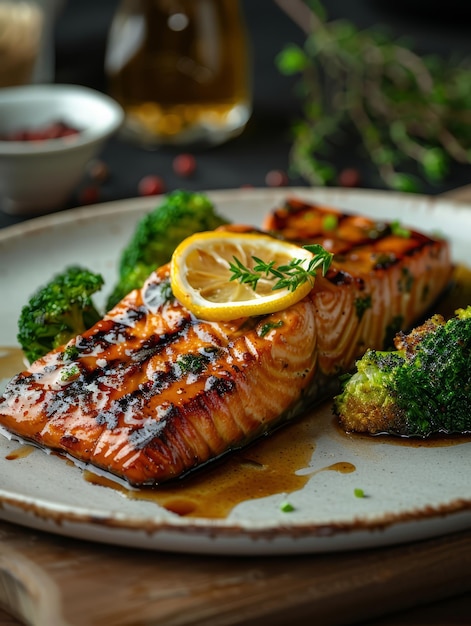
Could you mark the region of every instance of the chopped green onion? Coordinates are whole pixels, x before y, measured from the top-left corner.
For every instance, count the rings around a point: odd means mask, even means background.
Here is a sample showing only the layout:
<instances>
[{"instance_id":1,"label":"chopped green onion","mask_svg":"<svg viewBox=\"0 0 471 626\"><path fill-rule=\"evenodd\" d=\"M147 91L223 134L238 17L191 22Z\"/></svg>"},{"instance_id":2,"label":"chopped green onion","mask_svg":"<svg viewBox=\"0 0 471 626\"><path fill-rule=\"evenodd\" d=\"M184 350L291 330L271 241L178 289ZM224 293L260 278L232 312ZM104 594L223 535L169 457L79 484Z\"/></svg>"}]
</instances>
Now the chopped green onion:
<instances>
[{"instance_id":1,"label":"chopped green onion","mask_svg":"<svg viewBox=\"0 0 471 626\"><path fill-rule=\"evenodd\" d=\"M280 510L283 512L291 512L295 510L295 508L291 503L287 501L283 501L280 505Z\"/></svg>"},{"instance_id":2,"label":"chopped green onion","mask_svg":"<svg viewBox=\"0 0 471 626\"><path fill-rule=\"evenodd\" d=\"M410 230L402 226L398 220L396 220L391 223L391 231L393 235L400 237L406 238L410 238L411 234Z\"/></svg>"},{"instance_id":3,"label":"chopped green onion","mask_svg":"<svg viewBox=\"0 0 471 626\"><path fill-rule=\"evenodd\" d=\"M322 221L322 225L323 229L327 231L331 231L336 229L338 225L338 219L336 215L330 214L324 217Z\"/></svg>"}]
</instances>

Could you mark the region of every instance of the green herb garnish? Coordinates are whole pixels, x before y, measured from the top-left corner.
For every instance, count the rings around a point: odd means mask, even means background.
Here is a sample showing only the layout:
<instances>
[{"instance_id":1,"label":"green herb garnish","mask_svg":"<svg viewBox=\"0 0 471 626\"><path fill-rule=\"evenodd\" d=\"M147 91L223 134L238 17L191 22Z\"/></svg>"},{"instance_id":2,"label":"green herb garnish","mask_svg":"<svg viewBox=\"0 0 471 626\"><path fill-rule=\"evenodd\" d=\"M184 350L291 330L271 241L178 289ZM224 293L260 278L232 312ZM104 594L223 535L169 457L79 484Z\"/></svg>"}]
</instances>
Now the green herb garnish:
<instances>
[{"instance_id":1,"label":"green herb garnish","mask_svg":"<svg viewBox=\"0 0 471 626\"><path fill-rule=\"evenodd\" d=\"M295 508L291 503L287 501L283 501L280 505L280 510L283 512L292 512L296 509Z\"/></svg>"},{"instance_id":2,"label":"green herb garnish","mask_svg":"<svg viewBox=\"0 0 471 626\"><path fill-rule=\"evenodd\" d=\"M408 268L405 267L401 269L401 278L398 282L398 288L400 292L406 293L410 293L414 281L414 277Z\"/></svg>"},{"instance_id":3,"label":"green herb garnish","mask_svg":"<svg viewBox=\"0 0 471 626\"><path fill-rule=\"evenodd\" d=\"M366 295L355 299L355 307L357 316L360 321L364 314L367 309L371 308L372 304L371 293Z\"/></svg>"},{"instance_id":4,"label":"green herb garnish","mask_svg":"<svg viewBox=\"0 0 471 626\"><path fill-rule=\"evenodd\" d=\"M253 290L256 290L259 280L263 278L277 279L272 288L274 290L286 288L290 291L294 291L301 285L308 281L312 282L317 273L318 268L320 267L324 275L330 266L334 254L327 251L319 244L302 246L314 255L308 262L307 267L303 267L307 259L292 259L288 264L276 266L274 261L266 262L255 256L251 256L255 263L253 269L247 268L238 258L234 257L234 263L229 264L232 275L230 281L238 280L240 283L250 285Z\"/></svg>"},{"instance_id":5,"label":"green herb garnish","mask_svg":"<svg viewBox=\"0 0 471 626\"><path fill-rule=\"evenodd\" d=\"M398 220L396 220L391 223L390 227L391 229L391 233L396 236L406 238L410 238L411 234L410 230L402 226Z\"/></svg>"},{"instance_id":6,"label":"green herb garnish","mask_svg":"<svg viewBox=\"0 0 471 626\"><path fill-rule=\"evenodd\" d=\"M72 361L76 359L77 358L79 354L79 350L76 345L70 345L65 348L63 355L64 360Z\"/></svg>"},{"instance_id":7,"label":"green herb garnish","mask_svg":"<svg viewBox=\"0 0 471 626\"><path fill-rule=\"evenodd\" d=\"M337 216L333 214L328 214L330 215L325 216L322 221L322 228L327 231L332 231L336 229L338 225L338 218Z\"/></svg>"},{"instance_id":8,"label":"green herb garnish","mask_svg":"<svg viewBox=\"0 0 471 626\"><path fill-rule=\"evenodd\" d=\"M272 329L279 328L285 323L281 320L280 320L276 322L270 322L263 324L263 325L260 330L259 335L261 337L265 337Z\"/></svg>"},{"instance_id":9,"label":"green herb garnish","mask_svg":"<svg viewBox=\"0 0 471 626\"><path fill-rule=\"evenodd\" d=\"M197 374L204 370L207 366L210 360L208 356L203 354L184 354L178 357L177 362L178 366L182 369L183 372Z\"/></svg>"},{"instance_id":10,"label":"green herb garnish","mask_svg":"<svg viewBox=\"0 0 471 626\"><path fill-rule=\"evenodd\" d=\"M79 367L75 364L72 365L64 369L61 375L61 380L64 381L69 381L76 378L80 375L80 371Z\"/></svg>"}]
</instances>

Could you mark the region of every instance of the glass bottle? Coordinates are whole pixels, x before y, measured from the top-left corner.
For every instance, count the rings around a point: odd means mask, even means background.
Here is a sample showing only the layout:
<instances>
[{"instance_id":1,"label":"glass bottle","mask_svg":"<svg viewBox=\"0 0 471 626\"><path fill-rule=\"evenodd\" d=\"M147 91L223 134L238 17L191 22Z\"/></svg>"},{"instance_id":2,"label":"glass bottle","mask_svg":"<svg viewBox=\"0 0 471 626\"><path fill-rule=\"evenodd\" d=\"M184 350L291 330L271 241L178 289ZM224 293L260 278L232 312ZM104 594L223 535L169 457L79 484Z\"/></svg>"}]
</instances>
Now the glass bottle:
<instances>
[{"instance_id":1,"label":"glass bottle","mask_svg":"<svg viewBox=\"0 0 471 626\"><path fill-rule=\"evenodd\" d=\"M109 92L123 107L126 113L124 131L126 135L149 147L161 145L219 144L242 132L251 114L251 90L250 57L244 21L238 0L122 0L112 22L108 39L105 63L105 69L109 83Z\"/></svg>"}]
</instances>

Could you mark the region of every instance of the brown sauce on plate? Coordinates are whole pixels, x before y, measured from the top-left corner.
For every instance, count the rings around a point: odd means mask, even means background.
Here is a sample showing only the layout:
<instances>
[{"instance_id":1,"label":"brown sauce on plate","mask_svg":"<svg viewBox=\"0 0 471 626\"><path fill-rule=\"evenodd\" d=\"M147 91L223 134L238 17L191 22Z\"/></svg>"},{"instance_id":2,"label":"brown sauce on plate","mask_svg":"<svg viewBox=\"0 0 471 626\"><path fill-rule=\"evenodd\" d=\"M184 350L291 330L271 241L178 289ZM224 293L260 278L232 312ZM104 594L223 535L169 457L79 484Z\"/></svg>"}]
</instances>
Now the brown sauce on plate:
<instances>
[{"instance_id":1,"label":"brown sauce on plate","mask_svg":"<svg viewBox=\"0 0 471 626\"><path fill-rule=\"evenodd\" d=\"M281 493L284 498L287 494L302 489L313 473L308 471L298 474L298 470L306 470L315 449L313 438L314 420L301 419L278 430L242 450L233 452L197 471L173 482L151 488L131 489L114 482L111 477L97 476L92 470L83 472L85 479L91 483L114 488L132 499L152 501L170 511L182 516L213 518L225 518L236 505L245 501Z\"/></svg>"},{"instance_id":2,"label":"brown sauce on plate","mask_svg":"<svg viewBox=\"0 0 471 626\"><path fill-rule=\"evenodd\" d=\"M215 462L175 482L151 488L134 490L118 484L110 478L96 475L93 470L84 472L85 479L91 483L116 489L131 499L152 501L170 511L184 517L225 518L237 504L253 499L280 494L280 502L286 499L289 493L302 489L311 476L326 471L333 471L343 474L354 472L357 468L349 462L338 462L313 471L308 466L315 449L314 439L317 428L317 420L311 416L306 416L265 437L243 450L232 453L223 459Z\"/></svg>"},{"instance_id":3,"label":"brown sauce on plate","mask_svg":"<svg viewBox=\"0 0 471 626\"><path fill-rule=\"evenodd\" d=\"M25 444L16 449L9 454L5 456L6 460L15 460L27 457L34 451L35 447L31 445Z\"/></svg>"}]
</instances>

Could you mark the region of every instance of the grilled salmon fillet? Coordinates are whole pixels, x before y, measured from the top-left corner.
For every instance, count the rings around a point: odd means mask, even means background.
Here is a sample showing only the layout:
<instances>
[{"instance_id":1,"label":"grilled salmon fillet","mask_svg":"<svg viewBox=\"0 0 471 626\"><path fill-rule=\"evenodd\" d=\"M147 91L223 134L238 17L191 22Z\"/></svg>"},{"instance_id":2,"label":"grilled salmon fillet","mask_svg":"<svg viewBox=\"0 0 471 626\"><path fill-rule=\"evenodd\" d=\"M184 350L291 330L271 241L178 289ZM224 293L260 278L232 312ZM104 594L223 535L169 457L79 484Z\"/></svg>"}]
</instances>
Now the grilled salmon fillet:
<instances>
[{"instance_id":1,"label":"grilled salmon fillet","mask_svg":"<svg viewBox=\"0 0 471 626\"><path fill-rule=\"evenodd\" d=\"M379 222L367 217L343 212L331 207L309 204L296 198L288 198L284 204L266 216L264 230L299 244L318 243L335 255L327 276L317 276L311 295L315 311L319 366L323 373L330 375L351 369L355 360L369 348L379 350L392 347L395 334L400 330L409 329L426 314L450 281L453 269L449 245L445 239L429 237L419 232L407 229L396 223Z\"/></svg>"},{"instance_id":2,"label":"grilled salmon fillet","mask_svg":"<svg viewBox=\"0 0 471 626\"><path fill-rule=\"evenodd\" d=\"M336 392L339 373L352 368L357 357L369 347L382 347L389 335L418 321L445 287L452 272L447 242L415 233L399 237L388 225L375 225L372 221L290 199L283 208L273 211L266 220L265 229L300 243L317 241L335 253L334 261L326 277L318 276L308 297L279 313L221 323L203 321L195 318L175 300L170 290L168 265L154 271L141 290L133 291L92 328L32 364L9 382L0 403L0 424L13 435L67 455L77 461L106 470L136 486L158 484L180 476L233 449L237 449L300 413L310 404Z\"/></svg>"}]
</instances>

